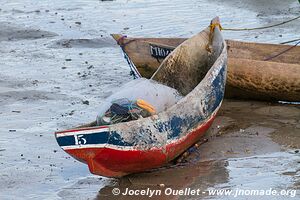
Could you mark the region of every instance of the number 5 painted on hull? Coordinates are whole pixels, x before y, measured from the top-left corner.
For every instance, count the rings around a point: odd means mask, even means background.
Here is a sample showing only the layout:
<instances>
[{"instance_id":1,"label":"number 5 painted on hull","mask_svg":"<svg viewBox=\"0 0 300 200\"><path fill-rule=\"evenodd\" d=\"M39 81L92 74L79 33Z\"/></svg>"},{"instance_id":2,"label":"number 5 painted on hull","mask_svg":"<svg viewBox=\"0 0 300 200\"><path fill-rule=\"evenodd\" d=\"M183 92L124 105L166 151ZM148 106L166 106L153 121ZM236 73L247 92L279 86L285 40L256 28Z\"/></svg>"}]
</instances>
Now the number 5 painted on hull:
<instances>
[{"instance_id":1,"label":"number 5 painted on hull","mask_svg":"<svg viewBox=\"0 0 300 200\"><path fill-rule=\"evenodd\" d=\"M85 138L82 137L85 135L74 135L75 141L75 145L83 145L87 143L85 142L87 142Z\"/></svg>"}]
</instances>

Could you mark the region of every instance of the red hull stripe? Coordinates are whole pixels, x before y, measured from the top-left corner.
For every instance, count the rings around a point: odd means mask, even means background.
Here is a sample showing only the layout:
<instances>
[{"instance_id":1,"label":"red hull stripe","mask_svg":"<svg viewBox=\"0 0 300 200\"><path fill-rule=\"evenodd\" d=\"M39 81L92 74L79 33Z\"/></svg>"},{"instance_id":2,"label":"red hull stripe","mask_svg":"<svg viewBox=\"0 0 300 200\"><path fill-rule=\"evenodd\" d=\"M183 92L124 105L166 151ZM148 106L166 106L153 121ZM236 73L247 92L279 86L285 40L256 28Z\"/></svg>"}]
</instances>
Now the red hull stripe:
<instances>
[{"instance_id":1,"label":"red hull stripe","mask_svg":"<svg viewBox=\"0 0 300 200\"><path fill-rule=\"evenodd\" d=\"M189 147L199 140L205 133L205 131L210 127L215 117L215 113L206 123L193 130L185 137L181 139L167 145L163 148L152 148L148 150L126 150L122 149L102 148L91 148L69 149L64 150L77 159L84 162L88 164L90 171L94 174L101 175L109 177L119 177L123 176L127 174L139 172L162 166L166 164L178 156L182 153Z\"/></svg>"}]
</instances>

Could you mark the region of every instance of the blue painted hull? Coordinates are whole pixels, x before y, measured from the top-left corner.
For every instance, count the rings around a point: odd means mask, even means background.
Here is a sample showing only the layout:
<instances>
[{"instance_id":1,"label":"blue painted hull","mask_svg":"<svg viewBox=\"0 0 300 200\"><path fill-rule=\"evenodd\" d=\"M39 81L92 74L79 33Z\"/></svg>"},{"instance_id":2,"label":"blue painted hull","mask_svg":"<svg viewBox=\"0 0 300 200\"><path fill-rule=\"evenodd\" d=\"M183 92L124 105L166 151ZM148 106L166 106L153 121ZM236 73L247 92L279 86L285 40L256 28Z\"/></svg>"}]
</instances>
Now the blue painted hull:
<instances>
[{"instance_id":1,"label":"blue painted hull","mask_svg":"<svg viewBox=\"0 0 300 200\"><path fill-rule=\"evenodd\" d=\"M222 48L220 54L202 80L196 87L177 103L165 111L153 116L134 121L107 126L82 128L58 132L56 134L57 142L64 150L77 159L87 163L91 172L95 174L113 177L117 177L161 166L172 160L182 153L191 145L199 140L211 124L217 112L221 105L224 95L227 67L227 57L226 44L223 39L222 44ZM199 36L191 38L191 42L199 40ZM202 33L207 35L207 30Z\"/></svg>"}]
</instances>

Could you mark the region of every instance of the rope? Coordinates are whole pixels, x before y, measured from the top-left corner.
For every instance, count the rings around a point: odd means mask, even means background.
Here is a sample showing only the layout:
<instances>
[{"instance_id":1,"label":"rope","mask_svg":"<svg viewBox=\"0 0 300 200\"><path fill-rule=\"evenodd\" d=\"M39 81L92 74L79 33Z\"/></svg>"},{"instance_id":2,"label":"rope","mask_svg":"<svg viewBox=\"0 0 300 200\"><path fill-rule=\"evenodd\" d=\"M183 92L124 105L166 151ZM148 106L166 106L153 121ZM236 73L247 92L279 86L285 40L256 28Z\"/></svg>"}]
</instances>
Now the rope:
<instances>
[{"instance_id":1,"label":"rope","mask_svg":"<svg viewBox=\"0 0 300 200\"><path fill-rule=\"evenodd\" d=\"M224 28L219 24L221 23L212 23L210 26L209 42L206 47L207 51L211 52L211 48L210 47L213 37L213 32L216 27L217 27L221 30L230 31L245 31L258 30L270 28L282 25L296 20L300 18L300 15L296 17L291 19L280 23L261 27L249 28ZM124 39L128 36L124 35L117 40L117 42L120 46L124 54L124 58L125 58L130 68L130 75L132 75L134 79L136 79L142 77L140 73L138 71L134 64L129 57L125 51L124 48L128 43L133 42L131 41L124 43ZM300 44L300 38L298 39L289 41L281 43L281 44L285 44L298 41L295 45L277 54L266 59L264 60L266 61L270 60L283 54Z\"/></svg>"},{"instance_id":2,"label":"rope","mask_svg":"<svg viewBox=\"0 0 300 200\"><path fill-rule=\"evenodd\" d=\"M175 161L176 164L182 163L191 153L196 152L197 149L203 144L209 141L207 140L209 139L205 138L196 143L187 150L182 154L178 157L177 158Z\"/></svg>"},{"instance_id":3,"label":"rope","mask_svg":"<svg viewBox=\"0 0 300 200\"><path fill-rule=\"evenodd\" d=\"M142 117L147 117L151 115L151 112L150 112L144 108L139 106L137 102L138 101L130 101L130 100L126 98L122 98L111 102L112 104L110 108L109 108L101 118L104 123L108 123L103 120L104 117L110 118L109 124L115 124L129 121L136 120Z\"/></svg>"},{"instance_id":4,"label":"rope","mask_svg":"<svg viewBox=\"0 0 300 200\"><path fill-rule=\"evenodd\" d=\"M128 38L126 37L128 36L124 35L122 36L117 40L117 44L122 47L124 47L128 44L135 41L135 39L131 39L127 42L124 42L124 39Z\"/></svg>"},{"instance_id":5,"label":"rope","mask_svg":"<svg viewBox=\"0 0 300 200\"><path fill-rule=\"evenodd\" d=\"M280 43L281 44L286 44L299 41L300 39L299 37L298 39L296 39L284 42Z\"/></svg>"},{"instance_id":6,"label":"rope","mask_svg":"<svg viewBox=\"0 0 300 200\"><path fill-rule=\"evenodd\" d=\"M279 53L275 55L268 58L264 59L264 61L268 61L281 55L287 52L295 47L300 44L300 41L294 45Z\"/></svg>"},{"instance_id":7,"label":"rope","mask_svg":"<svg viewBox=\"0 0 300 200\"><path fill-rule=\"evenodd\" d=\"M223 28L219 30L235 31L246 31L257 30L270 28L278 26L291 22L300 18L300 16L296 17L291 19L277 24L260 27L250 28Z\"/></svg>"},{"instance_id":8,"label":"rope","mask_svg":"<svg viewBox=\"0 0 300 200\"><path fill-rule=\"evenodd\" d=\"M133 76L134 80L135 79L143 77L141 75L134 64L129 57L125 51L123 46L120 46L123 52L124 56L124 57L126 60L130 68L130 75Z\"/></svg>"},{"instance_id":9,"label":"rope","mask_svg":"<svg viewBox=\"0 0 300 200\"><path fill-rule=\"evenodd\" d=\"M210 33L211 31L212 33L217 26L220 30L224 30L220 23L212 23L210 26Z\"/></svg>"},{"instance_id":10,"label":"rope","mask_svg":"<svg viewBox=\"0 0 300 200\"><path fill-rule=\"evenodd\" d=\"M121 47L122 51L123 51L124 57L126 60L130 68L130 75L133 76L134 80L135 79L143 77L141 75L134 64L131 60L127 53L126 53L125 49L124 49L127 44L133 41L133 40L130 41L126 43L124 43L124 39L128 37L125 35L124 35L117 40L117 44Z\"/></svg>"},{"instance_id":11,"label":"rope","mask_svg":"<svg viewBox=\"0 0 300 200\"><path fill-rule=\"evenodd\" d=\"M217 26L220 30L224 30L223 29L220 23L211 23L209 27L210 27L209 40L209 41L206 47L206 50L211 53L212 51L211 47L210 45L212 44L214 31Z\"/></svg>"},{"instance_id":12,"label":"rope","mask_svg":"<svg viewBox=\"0 0 300 200\"><path fill-rule=\"evenodd\" d=\"M118 45L123 46L124 42L124 39L128 37L125 35L124 35L118 39L117 42Z\"/></svg>"}]
</instances>

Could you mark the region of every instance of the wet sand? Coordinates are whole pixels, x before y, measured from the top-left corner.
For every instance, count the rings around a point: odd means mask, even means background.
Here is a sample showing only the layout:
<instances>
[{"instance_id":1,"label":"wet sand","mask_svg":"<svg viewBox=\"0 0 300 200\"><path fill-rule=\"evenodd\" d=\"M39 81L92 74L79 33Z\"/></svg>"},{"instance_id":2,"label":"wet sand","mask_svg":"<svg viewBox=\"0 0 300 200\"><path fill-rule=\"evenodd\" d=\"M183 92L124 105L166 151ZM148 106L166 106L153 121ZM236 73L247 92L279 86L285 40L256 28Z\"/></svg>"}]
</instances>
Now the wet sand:
<instances>
[{"instance_id":1,"label":"wet sand","mask_svg":"<svg viewBox=\"0 0 300 200\"><path fill-rule=\"evenodd\" d=\"M210 19L216 15L220 15L224 27L254 27L272 23L277 23L296 16L300 10L299 2L293 1L248 1L244 0L220 1L193 0L188 3L181 1L129 1L125 0L113 1L47 1L39 2L26 0L24 1L3 1L0 11L0 56L0 129L1 133L0 144L0 199L133 199L133 197L112 196L112 188L119 187L122 191L126 188L156 188L158 184L178 188L188 187L206 189L210 187L217 188L267 188L272 187L282 189L290 188L299 189L300 185L299 174L299 159L300 112L299 105L288 105L260 102L252 102L225 100L215 122L205 137L209 140L187 158L185 162L179 165L155 170L145 173L127 176L119 180L90 175L86 165L76 161L59 148L54 137L54 132L94 120L103 99L109 95L119 86L131 79L128 66L123 58L121 51L109 35L111 33L119 33L135 36L174 37L188 37L207 26ZM250 32L224 32L225 38L251 41L260 41L277 43L297 38L299 22L295 21L282 27ZM204 194L201 198L219 199L217 197L208 197ZM161 195L158 199L170 199ZM194 197L180 197L189 199Z\"/></svg>"},{"instance_id":2,"label":"wet sand","mask_svg":"<svg viewBox=\"0 0 300 200\"><path fill-rule=\"evenodd\" d=\"M272 188L283 189L299 189L299 170L300 154L298 150L300 147L300 130L298 126L300 122L300 110L299 106L292 106L273 104L262 102L245 102L241 101L225 100L220 111L218 116L212 126L204 137L208 139L208 142L202 145L181 163L176 166L172 166L144 173L134 175L130 175L117 181L115 185L107 186L99 191L97 199L140 199L140 196L113 196L112 189L117 187L124 193L126 188L133 189L163 189L159 186L163 183L165 188L180 189L188 188L206 190L209 188L243 189L241 188L250 189ZM192 199L207 198L207 193L199 196L184 196L180 198L177 196L155 196L155 199ZM216 199L219 197L214 196L209 198ZM287 199L291 197L282 197L282 199ZM234 197L227 197L228 200Z\"/></svg>"}]
</instances>

